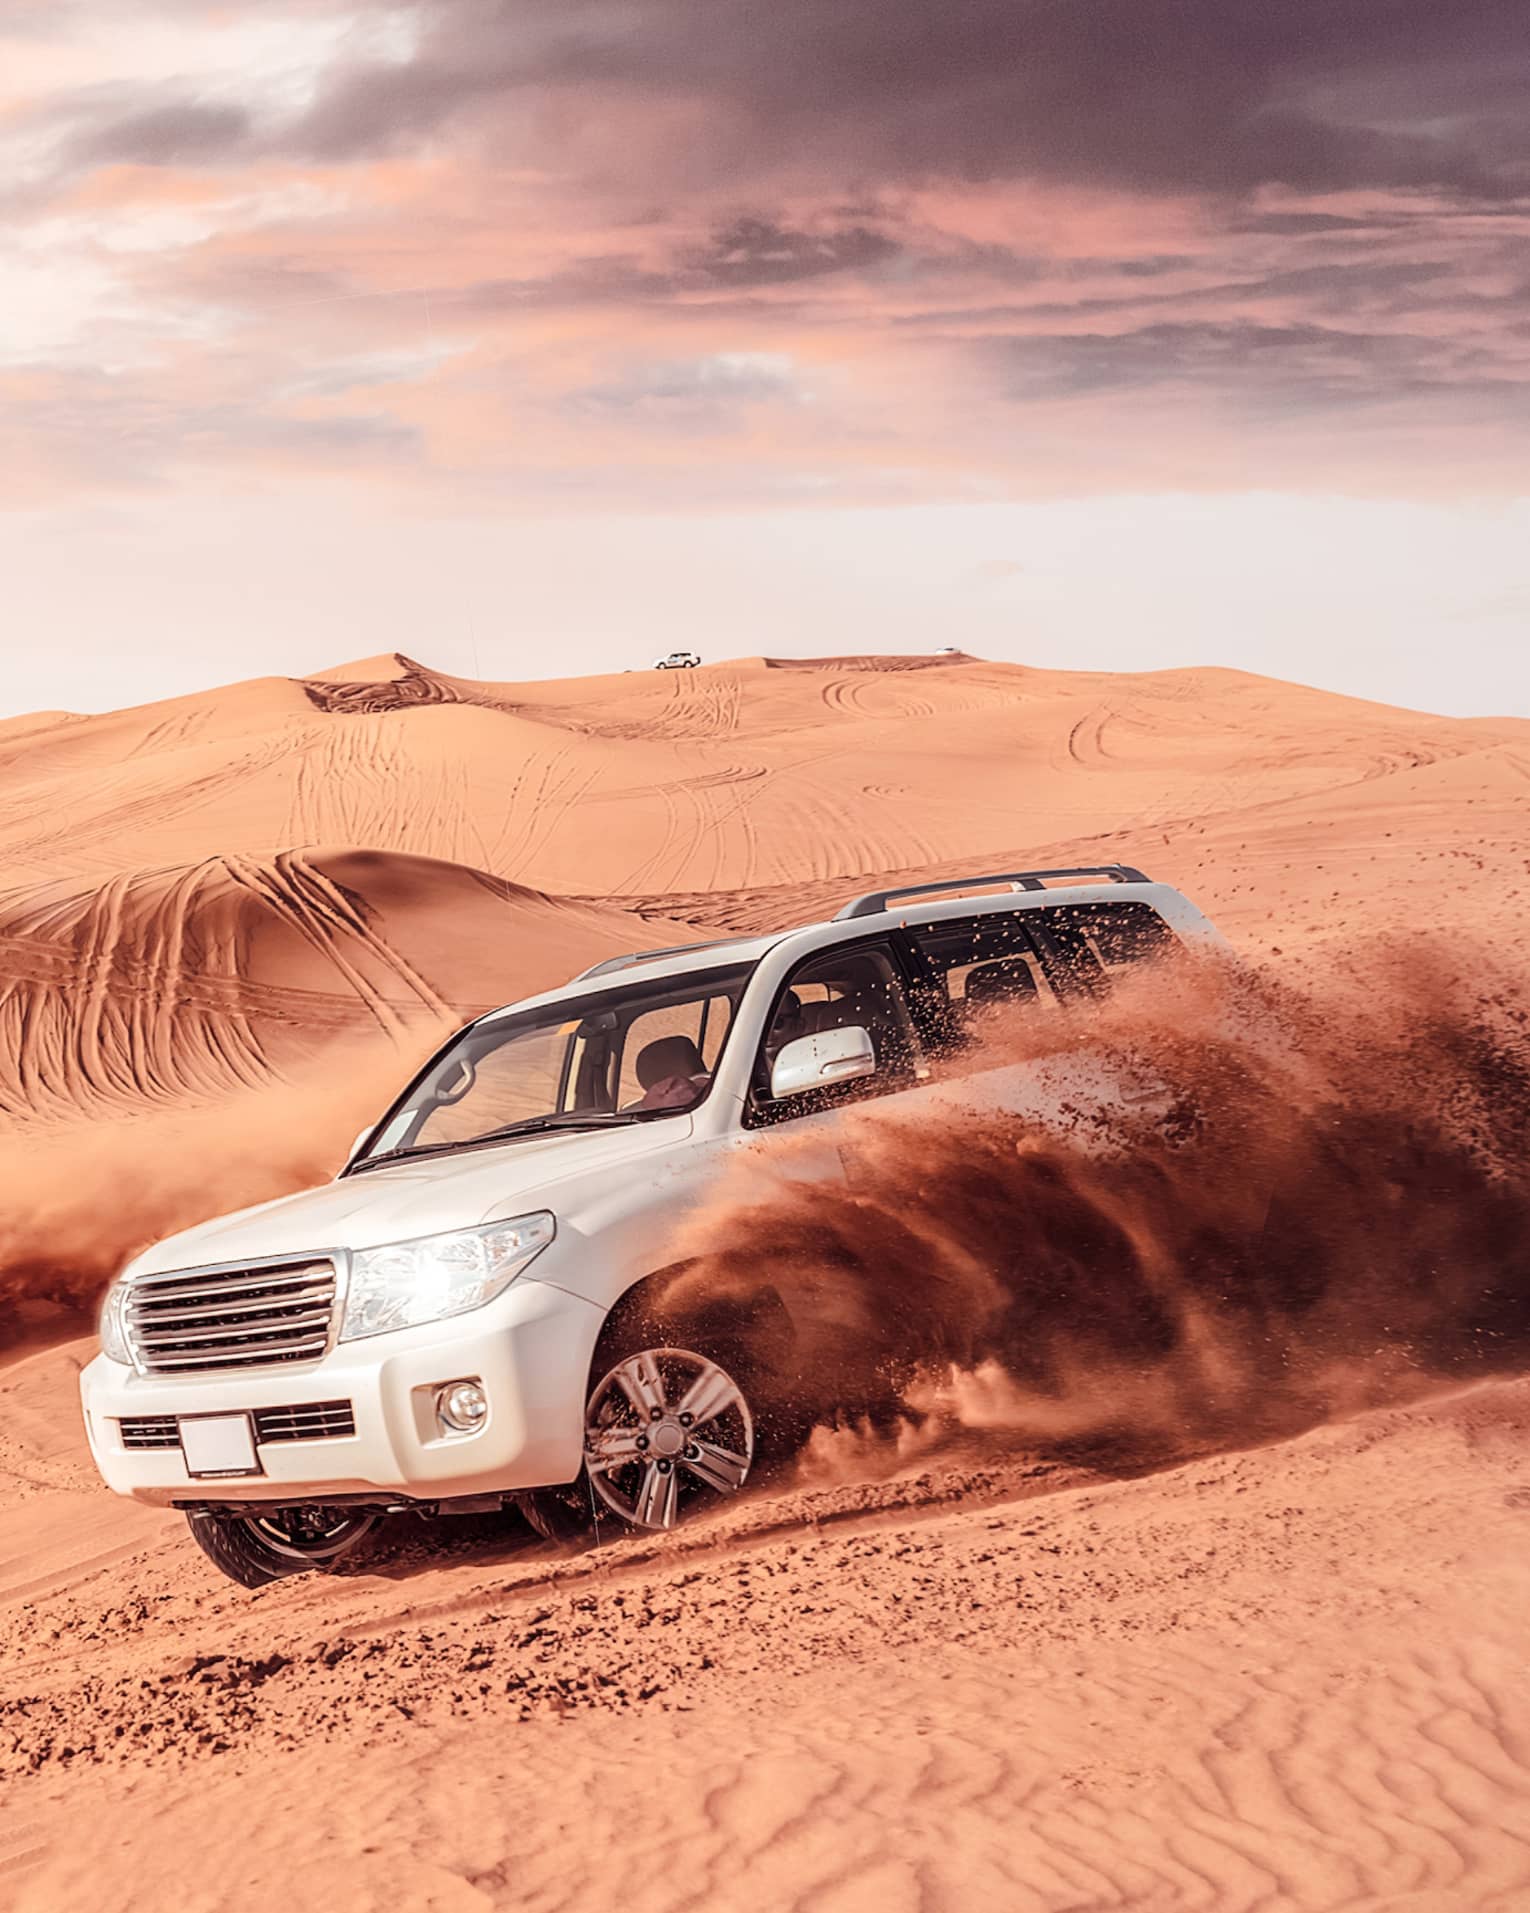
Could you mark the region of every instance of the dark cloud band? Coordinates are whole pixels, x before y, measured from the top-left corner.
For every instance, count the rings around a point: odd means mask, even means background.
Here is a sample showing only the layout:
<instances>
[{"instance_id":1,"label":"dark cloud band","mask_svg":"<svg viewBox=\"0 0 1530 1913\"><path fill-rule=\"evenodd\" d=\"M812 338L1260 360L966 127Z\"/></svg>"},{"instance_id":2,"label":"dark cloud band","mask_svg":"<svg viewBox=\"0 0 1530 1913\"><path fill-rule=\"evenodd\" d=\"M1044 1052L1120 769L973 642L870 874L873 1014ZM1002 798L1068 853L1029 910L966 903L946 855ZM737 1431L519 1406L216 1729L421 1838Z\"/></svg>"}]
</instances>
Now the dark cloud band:
<instances>
[{"instance_id":1,"label":"dark cloud band","mask_svg":"<svg viewBox=\"0 0 1530 1913\"><path fill-rule=\"evenodd\" d=\"M1244 192L1272 183L1310 192L1360 187L1437 188L1494 199L1530 191L1530 122L1520 110L1530 79L1523 0L1284 0L769 0L437 0L416 57L404 64L335 64L312 107L256 142L238 112L188 102L103 120L75 145L74 160L240 157L255 146L306 161L362 160L471 128L531 159L566 165L595 150L609 166L613 118L627 176L643 188L678 185L689 163L744 180L808 174L833 187L851 181L1044 179L1179 192Z\"/></svg>"}]
</instances>

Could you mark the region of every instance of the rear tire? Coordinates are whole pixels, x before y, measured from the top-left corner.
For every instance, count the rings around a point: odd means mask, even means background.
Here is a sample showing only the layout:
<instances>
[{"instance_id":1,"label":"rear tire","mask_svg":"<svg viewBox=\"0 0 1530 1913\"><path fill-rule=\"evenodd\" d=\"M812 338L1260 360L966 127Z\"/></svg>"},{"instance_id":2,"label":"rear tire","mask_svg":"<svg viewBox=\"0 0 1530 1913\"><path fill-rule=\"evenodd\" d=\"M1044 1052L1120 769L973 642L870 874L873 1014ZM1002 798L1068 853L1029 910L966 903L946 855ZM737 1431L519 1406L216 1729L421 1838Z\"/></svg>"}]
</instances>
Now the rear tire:
<instances>
[{"instance_id":1,"label":"rear tire","mask_svg":"<svg viewBox=\"0 0 1530 1913\"><path fill-rule=\"evenodd\" d=\"M221 1572L245 1588L258 1589L278 1579L316 1569L327 1570L362 1539L376 1523L375 1515L325 1508L293 1508L246 1516L217 1513L187 1513L192 1539Z\"/></svg>"},{"instance_id":2,"label":"rear tire","mask_svg":"<svg viewBox=\"0 0 1530 1913\"><path fill-rule=\"evenodd\" d=\"M522 1492L515 1497L517 1506L534 1532L543 1539L564 1546L587 1543L596 1539L597 1519L587 1479L582 1472L571 1484Z\"/></svg>"}]
</instances>

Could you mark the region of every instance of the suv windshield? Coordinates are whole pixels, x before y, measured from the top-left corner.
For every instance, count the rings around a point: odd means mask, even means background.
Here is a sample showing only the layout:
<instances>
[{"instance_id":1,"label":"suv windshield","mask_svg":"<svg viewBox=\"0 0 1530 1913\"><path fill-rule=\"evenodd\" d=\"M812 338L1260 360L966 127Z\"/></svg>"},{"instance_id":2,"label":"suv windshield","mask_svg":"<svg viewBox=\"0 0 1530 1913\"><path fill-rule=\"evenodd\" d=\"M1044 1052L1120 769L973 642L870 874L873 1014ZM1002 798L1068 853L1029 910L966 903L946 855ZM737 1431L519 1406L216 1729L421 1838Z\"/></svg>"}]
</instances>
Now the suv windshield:
<instances>
[{"instance_id":1,"label":"suv windshield","mask_svg":"<svg viewBox=\"0 0 1530 1913\"><path fill-rule=\"evenodd\" d=\"M693 1108L706 1097L753 963L605 988L538 1008L499 1015L469 1028L429 1063L376 1130L352 1170L402 1155L449 1150L512 1135L626 1123Z\"/></svg>"}]
</instances>

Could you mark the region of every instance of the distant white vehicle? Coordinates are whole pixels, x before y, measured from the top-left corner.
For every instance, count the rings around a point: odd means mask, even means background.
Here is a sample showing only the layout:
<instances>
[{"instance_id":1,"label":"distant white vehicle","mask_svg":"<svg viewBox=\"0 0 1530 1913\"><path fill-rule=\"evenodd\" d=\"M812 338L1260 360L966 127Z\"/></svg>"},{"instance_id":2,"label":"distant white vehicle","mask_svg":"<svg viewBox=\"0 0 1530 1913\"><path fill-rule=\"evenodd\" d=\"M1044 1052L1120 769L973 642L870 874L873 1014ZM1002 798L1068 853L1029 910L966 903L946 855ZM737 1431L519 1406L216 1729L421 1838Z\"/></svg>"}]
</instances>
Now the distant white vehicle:
<instances>
[{"instance_id":1,"label":"distant white vehicle","mask_svg":"<svg viewBox=\"0 0 1530 1913\"><path fill-rule=\"evenodd\" d=\"M741 1489L757 1455L757 1365L726 1306L698 1316L679 1347L646 1303L674 1266L675 1221L707 1196L740 1147L818 1154L814 1173L844 1184L855 1144L835 1125L845 1104L874 1097L927 1122L960 1105L1015 1107L1045 1121L1142 1092L1112 1075L985 1065L949 1084L933 1079L927 1058L966 1047L995 1010L1053 1015L1109 989L1115 972L1180 945L1221 941L1180 893L1123 864L950 879L857 896L830 921L767 935L607 959L560 988L482 1016L449 1041L357 1144L337 1181L200 1225L149 1248L128 1265L104 1299L100 1353L81 1375L86 1427L98 1469L115 1492L185 1512L197 1543L229 1577L251 1586L337 1559L384 1514L520 1507L544 1534L576 1532L600 1515L657 1530Z\"/></svg>"},{"instance_id":2,"label":"distant white vehicle","mask_svg":"<svg viewBox=\"0 0 1530 1913\"><path fill-rule=\"evenodd\" d=\"M654 669L681 669L699 667L702 661L698 654L687 650L677 650L655 660Z\"/></svg>"},{"instance_id":3,"label":"distant white vehicle","mask_svg":"<svg viewBox=\"0 0 1530 1913\"><path fill-rule=\"evenodd\" d=\"M959 647L953 645L941 646L934 655L941 656L960 656L962 653Z\"/></svg>"}]
</instances>

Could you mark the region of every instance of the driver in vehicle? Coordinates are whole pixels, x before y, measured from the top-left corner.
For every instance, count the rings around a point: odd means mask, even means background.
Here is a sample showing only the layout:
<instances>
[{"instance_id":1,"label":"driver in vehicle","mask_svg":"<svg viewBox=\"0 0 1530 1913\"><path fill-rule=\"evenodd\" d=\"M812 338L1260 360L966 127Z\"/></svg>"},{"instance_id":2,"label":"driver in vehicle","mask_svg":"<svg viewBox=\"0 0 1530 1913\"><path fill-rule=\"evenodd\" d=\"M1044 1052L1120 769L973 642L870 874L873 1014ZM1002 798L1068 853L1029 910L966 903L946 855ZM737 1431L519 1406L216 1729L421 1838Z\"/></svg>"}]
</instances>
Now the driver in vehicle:
<instances>
[{"instance_id":1,"label":"driver in vehicle","mask_svg":"<svg viewBox=\"0 0 1530 1913\"><path fill-rule=\"evenodd\" d=\"M637 1056L633 1070L644 1093L640 1099L622 1106L627 1111L684 1109L699 1099L710 1079L703 1057L692 1039L681 1034L659 1038L645 1046Z\"/></svg>"}]
</instances>

